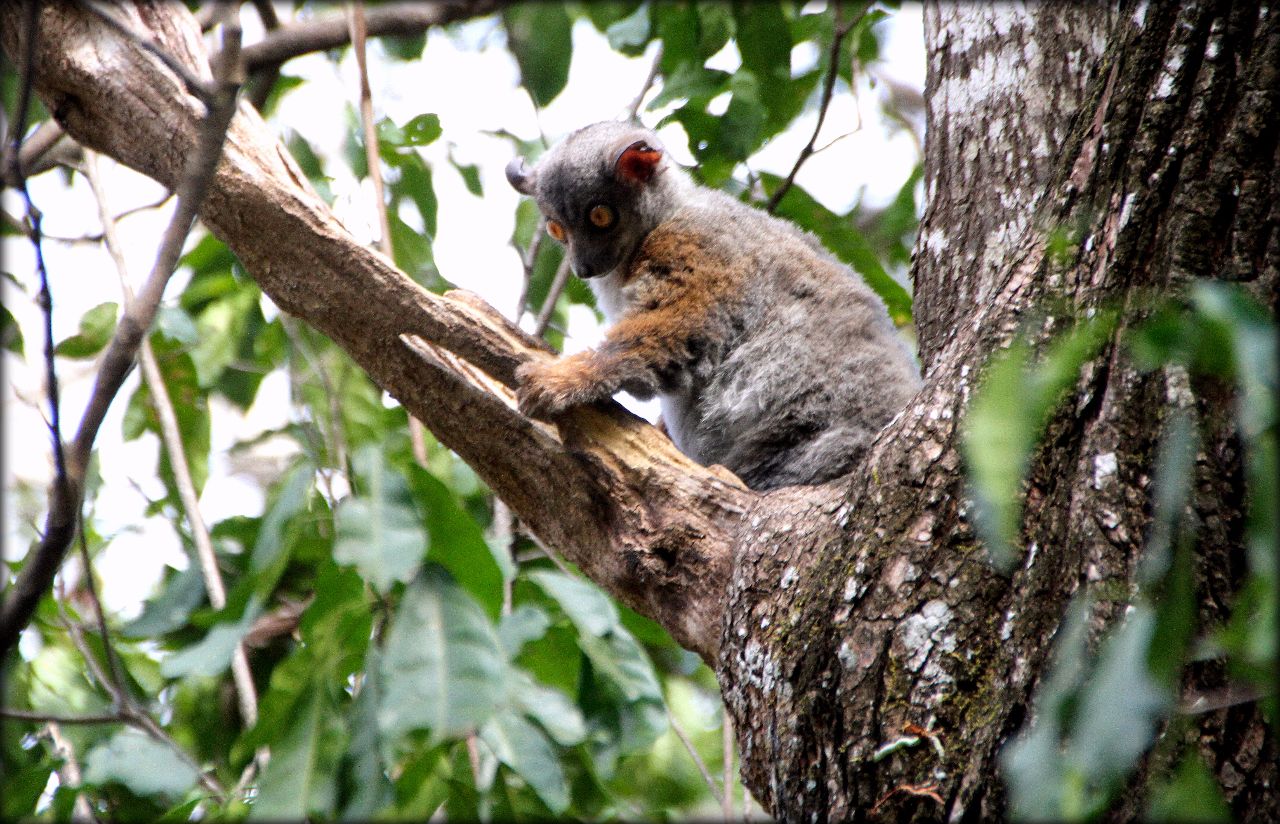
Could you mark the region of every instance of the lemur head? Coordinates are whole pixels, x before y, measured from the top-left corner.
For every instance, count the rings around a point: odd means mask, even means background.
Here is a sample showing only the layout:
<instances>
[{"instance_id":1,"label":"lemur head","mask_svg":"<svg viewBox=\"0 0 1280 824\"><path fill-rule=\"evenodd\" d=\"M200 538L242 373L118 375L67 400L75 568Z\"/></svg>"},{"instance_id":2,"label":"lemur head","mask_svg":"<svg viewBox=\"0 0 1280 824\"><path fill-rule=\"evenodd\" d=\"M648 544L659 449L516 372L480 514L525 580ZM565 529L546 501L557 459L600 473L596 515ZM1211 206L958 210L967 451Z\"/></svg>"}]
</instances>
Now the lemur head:
<instances>
[{"instance_id":1,"label":"lemur head","mask_svg":"<svg viewBox=\"0 0 1280 824\"><path fill-rule=\"evenodd\" d=\"M534 197L547 222L548 234L566 246L572 268L579 277L589 278L608 274L631 257L647 234L675 210L684 176L671 162L656 135L640 126L619 122L600 122L575 131L545 154L531 170L520 157L506 166L507 179L517 191Z\"/></svg>"}]
</instances>

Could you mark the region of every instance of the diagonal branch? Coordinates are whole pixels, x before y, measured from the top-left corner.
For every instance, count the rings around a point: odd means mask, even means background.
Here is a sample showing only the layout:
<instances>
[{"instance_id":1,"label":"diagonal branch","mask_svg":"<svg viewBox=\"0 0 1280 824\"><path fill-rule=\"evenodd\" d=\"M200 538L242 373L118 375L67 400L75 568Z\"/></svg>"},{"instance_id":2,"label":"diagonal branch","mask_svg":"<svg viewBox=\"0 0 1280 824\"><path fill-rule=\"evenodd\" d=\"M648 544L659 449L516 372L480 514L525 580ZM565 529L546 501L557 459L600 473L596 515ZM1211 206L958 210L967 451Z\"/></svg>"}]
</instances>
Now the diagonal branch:
<instances>
[{"instance_id":1,"label":"diagonal branch","mask_svg":"<svg viewBox=\"0 0 1280 824\"><path fill-rule=\"evenodd\" d=\"M307 322L342 346L367 373L475 469L529 529L630 606L662 623L678 641L712 661L718 648L732 549L745 512L759 499L731 475L695 465L654 428L612 403L574 410L553 426L527 419L515 410L509 397L516 367L530 358L550 357L547 347L469 293L430 294L347 233L255 111L243 106L230 127L223 157L200 212L204 223L225 242L276 305ZM44 10L47 25L57 34L37 57L37 91L53 111L73 95L78 105L64 108L63 124L74 138L172 187L181 176L181 149L196 142L198 114L170 76L73 9L55 5ZM157 7L151 24L158 43L172 37L198 45L198 29L180 4ZM5 25L5 47L15 49Z\"/></svg>"},{"instance_id":2,"label":"diagonal branch","mask_svg":"<svg viewBox=\"0 0 1280 824\"><path fill-rule=\"evenodd\" d=\"M245 68L255 73L302 55L344 46L351 43L351 35L345 13L340 11L305 21L296 21L271 31L260 41L244 48ZM512 0L455 0L454 2L432 3L413 2L381 3L366 10L367 36L416 35L430 28L491 13L509 4Z\"/></svg>"}]
</instances>

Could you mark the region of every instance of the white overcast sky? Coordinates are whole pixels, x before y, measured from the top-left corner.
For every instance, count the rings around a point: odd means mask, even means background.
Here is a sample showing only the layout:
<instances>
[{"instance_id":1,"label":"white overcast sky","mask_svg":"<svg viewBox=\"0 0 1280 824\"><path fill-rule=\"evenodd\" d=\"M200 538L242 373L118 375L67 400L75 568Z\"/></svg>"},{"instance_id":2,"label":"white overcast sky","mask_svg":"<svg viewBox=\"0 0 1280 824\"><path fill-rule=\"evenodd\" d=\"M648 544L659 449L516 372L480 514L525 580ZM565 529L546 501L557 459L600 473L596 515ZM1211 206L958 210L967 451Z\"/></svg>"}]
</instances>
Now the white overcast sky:
<instances>
[{"instance_id":1,"label":"white overcast sky","mask_svg":"<svg viewBox=\"0 0 1280 824\"><path fill-rule=\"evenodd\" d=\"M452 282L478 293L510 316L519 291L521 266L509 243L517 198L502 174L513 150L508 142L484 133L504 129L531 140L541 130L551 141L581 125L622 115L645 80L653 53L633 59L616 54L586 20L575 24L573 57L567 89L539 115L519 85L518 68L504 47L501 26L492 20L469 23L452 35L432 30L420 62L383 61L376 40L370 44L370 74L375 114L402 123L426 111L439 114L444 137L422 151L432 167L440 206L434 256L441 273ZM172 525L163 518L144 519L145 495L163 494L154 473L157 444L150 436L126 444L120 436L122 412L138 380L136 369L113 404L97 440L104 481L95 509L99 528L113 540L100 557L107 607L134 615L168 564L183 569L188 562ZM25 338L26 358L4 354L4 557L22 554L32 533L32 494L16 492L22 481L40 502L52 468L44 414L41 316L33 300L37 286L32 253L26 241L5 237L3 265L26 285L26 293L4 282L3 301L17 319ZM845 133L855 132L809 160L797 181L828 207L844 212L862 192L866 203L885 203L896 193L916 163L915 145L905 132L892 133L871 104L881 92L864 84L856 96L839 93L832 103L819 145ZM321 54L292 60L283 71L310 81L287 93L270 122L276 129L295 128L327 160L339 217L360 240L373 242L377 233L371 186L344 175L340 148L346 126L345 104L358 101L355 62L349 53L337 69ZM264 501L256 483L231 473L224 453L237 441L284 423L289 411L283 372L265 380L247 417L222 404L214 409L209 479L200 502L209 524L234 514L258 515ZM120 300L120 288L111 260L99 246L46 240L44 251L53 293L55 341L75 333L82 313L100 303ZM29 187L51 237L72 237L100 232L94 200L81 176L68 189L56 171L32 180ZM920 5L908 2L884 24L882 75L922 90L925 64ZM128 217L119 225L135 285L148 273L170 207ZM87 400L96 363L58 359L65 438L71 436ZM810 112L751 159L751 168L785 175L811 133L817 114ZM113 213L156 200L162 193L160 186L105 159L102 166ZM600 334L591 313L583 309L571 315L567 350L588 347ZM450 146L457 161L480 166L484 197L471 196L445 158ZM662 136L678 162L691 163L679 126ZM738 64L737 53L728 47L707 64L732 71ZM817 61L816 51L796 50L792 68L805 68ZM179 271L165 296L175 302L187 277ZM245 7L246 42L255 35L256 15ZM4 210L21 215L19 200L5 190ZM264 312L273 317L276 310L264 297ZM651 126L662 114L641 114Z\"/></svg>"}]
</instances>

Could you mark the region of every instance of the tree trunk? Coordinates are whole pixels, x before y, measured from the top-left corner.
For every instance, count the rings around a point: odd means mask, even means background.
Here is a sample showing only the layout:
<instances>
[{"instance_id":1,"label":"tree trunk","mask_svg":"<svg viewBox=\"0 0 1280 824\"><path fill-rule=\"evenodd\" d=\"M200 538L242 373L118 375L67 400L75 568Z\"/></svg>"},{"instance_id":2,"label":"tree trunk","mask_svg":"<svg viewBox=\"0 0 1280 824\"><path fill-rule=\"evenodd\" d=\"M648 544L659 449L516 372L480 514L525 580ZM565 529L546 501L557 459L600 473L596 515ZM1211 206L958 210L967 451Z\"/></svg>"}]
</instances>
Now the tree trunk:
<instances>
[{"instance_id":1,"label":"tree trunk","mask_svg":"<svg viewBox=\"0 0 1280 824\"><path fill-rule=\"evenodd\" d=\"M913 403L883 432L863 469L845 481L755 494L720 473L692 465L652 429L613 406L578 410L554 428L515 413L509 389L516 364L546 352L474 298L428 295L377 255L353 242L251 110L239 114L201 216L278 305L324 331L474 468L530 527L609 589L714 664L738 733L744 781L768 811L796 821L882 816L985 820L1005 810L998 749L1020 727L1069 598L1090 581L1129 583L1150 518L1149 485L1161 410L1176 404L1195 413L1210 438L1198 457L1195 507L1201 516L1197 562L1202 626L1221 621L1241 578L1242 472L1228 394L1173 372L1140 373L1110 344L1090 363L1051 424L1026 486L1022 562L1010 577L995 572L969 521L956 433L981 366L1031 317L1040 343L1067 317L1200 277L1248 281L1274 312L1278 265L1280 21L1254 3L1200 3L1112 11L1091 5L928 7L927 209L914 264L918 333L927 382ZM193 143L201 108L166 69L70 4L44 7L35 66L37 91L69 135L172 186ZM1200 715L1187 734L1206 752L1238 817L1280 817L1274 748L1254 705ZM132 21L183 62L208 74L198 32L180 6L134 9ZM877 751L915 727L930 730L946 748L915 747L875 760ZM19 12L4 7L4 47L20 67ZM1096 629L1111 623L1125 604L1102 600L1091 615ZM1063 227L1078 241L1067 255L1049 254L1050 239ZM1221 685L1224 673L1208 666L1192 672L1195 687ZM1119 814L1139 814L1145 799L1131 792ZM899 789L935 784L937 798Z\"/></svg>"},{"instance_id":2,"label":"tree trunk","mask_svg":"<svg viewBox=\"0 0 1280 824\"><path fill-rule=\"evenodd\" d=\"M1228 397L1173 372L1141 374L1110 345L1088 364L1046 435L1027 484L1020 567L1007 579L993 571L970 526L955 431L981 365L1030 318L1041 341L1062 324L1053 317L1126 302L1152 287L1176 288L1195 277L1248 281L1274 313L1280 241L1277 235L1280 30L1276 17L1251 4L1188 3L1119 13L1091 4L925 6L928 49L926 179L928 202L914 264L916 317L927 385L885 433L852 486L783 493L760 500L738 547L717 674L738 726L744 777L766 806L791 821L861 817L897 787L936 784L942 800L897 791L879 808L884 816L990 820L1005 810L997 749L1022 723L1068 601L1086 582L1116 581L1126 593L1149 521L1149 492L1160 414L1174 403L1195 412L1209 438L1197 461L1195 507L1201 519L1196 574L1202 628L1225 621L1227 599L1241 583L1243 480ZM1280 814L1274 746L1256 705L1202 715L1186 734L1207 754L1238 817L1268 821ZM945 757L926 745L874 760L877 749L905 734L909 725L934 730L945 745ZM1079 231L1069 256L1047 255L1047 244L1058 226ZM1112 621L1125 604L1102 600L1092 614L1095 629ZM1223 672L1203 667L1187 686L1222 686ZM1119 818L1140 815L1146 800L1139 791L1120 803Z\"/></svg>"}]
</instances>

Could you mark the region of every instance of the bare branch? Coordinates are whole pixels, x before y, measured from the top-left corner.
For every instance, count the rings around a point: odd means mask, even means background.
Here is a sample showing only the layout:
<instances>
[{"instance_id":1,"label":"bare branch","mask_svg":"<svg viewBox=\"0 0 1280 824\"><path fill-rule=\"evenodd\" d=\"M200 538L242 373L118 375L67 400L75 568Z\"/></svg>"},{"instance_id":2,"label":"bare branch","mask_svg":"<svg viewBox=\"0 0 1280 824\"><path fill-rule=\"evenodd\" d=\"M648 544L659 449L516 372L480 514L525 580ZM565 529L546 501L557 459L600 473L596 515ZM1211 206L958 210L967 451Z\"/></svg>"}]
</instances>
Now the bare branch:
<instances>
[{"instance_id":1,"label":"bare branch","mask_svg":"<svg viewBox=\"0 0 1280 824\"><path fill-rule=\"evenodd\" d=\"M673 731L686 749L703 779L712 797L723 806L729 805L731 810L731 801L725 801L725 797L721 792L710 772L685 731L668 705L666 711L667 717ZM726 789L730 785L724 784Z\"/></svg>"},{"instance_id":2,"label":"bare branch","mask_svg":"<svg viewBox=\"0 0 1280 824\"><path fill-rule=\"evenodd\" d=\"M63 765L59 771L59 775L68 786L78 787L83 783L79 762L73 744L62 733L57 722L52 720L46 725L56 753L63 758ZM96 822L99 820L84 793L77 793L74 805L77 820Z\"/></svg>"},{"instance_id":3,"label":"bare branch","mask_svg":"<svg viewBox=\"0 0 1280 824\"><path fill-rule=\"evenodd\" d=\"M792 186L797 175L803 165L815 152L816 141L823 126L828 109L833 96L835 82L839 75L840 55L844 40L866 13L867 7L846 25L841 26L839 22L839 4L833 4L833 14L835 18L835 29L829 53L829 65L824 80L816 123L811 137L800 153L790 172L768 202L766 209L772 213Z\"/></svg>"},{"instance_id":4,"label":"bare branch","mask_svg":"<svg viewBox=\"0 0 1280 824\"><path fill-rule=\"evenodd\" d=\"M244 48L245 67L253 73L273 65L278 65L301 55L348 45L351 41L351 34L344 13L335 13L304 22L293 22L270 33L263 40ZM405 2L380 4L366 12L367 34L371 36L402 35L416 35L429 28L488 14L510 4L510 0L462 0L458 2L433 3Z\"/></svg>"},{"instance_id":5,"label":"bare branch","mask_svg":"<svg viewBox=\"0 0 1280 824\"><path fill-rule=\"evenodd\" d=\"M0 718L27 721L35 723L56 723L62 725L79 725L123 723L123 719L116 713L107 713L76 716L67 716L16 709L0 708Z\"/></svg>"},{"instance_id":6,"label":"bare branch","mask_svg":"<svg viewBox=\"0 0 1280 824\"><path fill-rule=\"evenodd\" d=\"M629 117L632 121L638 119L638 114L644 98L652 87L658 75L663 54L662 44L659 43L646 78L636 96L628 108Z\"/></svg>"},{"instance_id":7,"label":"bare branch","mask_svg":"<svg viewBox=\"0 0 1280 824\"><path fill-rule=\"evenodd\" d=\"M149 341L144 336L138 353L143 375L159 420L163 445L169 457L180 500L189 526L211 605L220 610L226 605L226 593L209 532L201 513L198 498L183 445L180 427L162 374ZM116 266L123 292L126 311L132 308L134 299L129 275L114 220L109 211L98 174L96 153L86 152L86 172L97 203L106 246ZM242 717L247 726L252 726L257 720L257 696L242 641L236 645L232 660L232 670Z\"/></svg>"}]
</instances>

